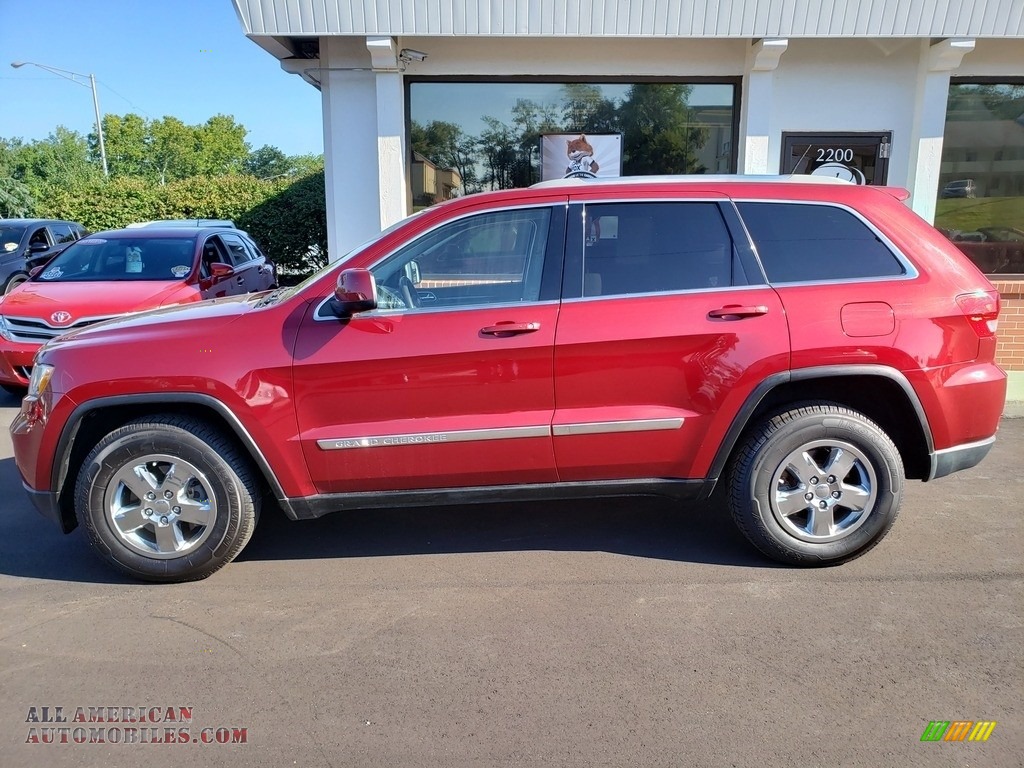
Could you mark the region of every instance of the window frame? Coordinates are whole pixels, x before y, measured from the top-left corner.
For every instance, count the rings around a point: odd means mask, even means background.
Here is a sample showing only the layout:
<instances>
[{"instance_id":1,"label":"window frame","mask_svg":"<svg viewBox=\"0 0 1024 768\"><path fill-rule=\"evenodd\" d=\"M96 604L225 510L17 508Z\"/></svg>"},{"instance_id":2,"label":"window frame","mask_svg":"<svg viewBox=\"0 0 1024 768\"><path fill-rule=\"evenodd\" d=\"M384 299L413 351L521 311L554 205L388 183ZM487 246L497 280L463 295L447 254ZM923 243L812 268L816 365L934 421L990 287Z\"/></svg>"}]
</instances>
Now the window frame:
<instances>
[{"instance_id":1,"label":"window frame","mask_svg":"<svg viewBox=\"0 0 1024 768\"><path fill-rule=\"evenodd\" d=\"M701 195L697 197L603 198L571 200L566 239L566 250L562 297L562 301L601 301L671 295L685 295L723 291L733 291L763 288L767 285L761 265L754 255L749 238L730 199L724 195L716 196ZM584 296L584 261L585 257L584 234L586 206L601 205L666 204L679 204L708 203L716 205L731 243L732 284L697 288L682 288L650 292L625 293L594 296Z\"/></svg>"},{"instance_id":2,"label":"window frame","mask_svg":"<svg viewBox=\"0 0 1024 768\"><path fill-rule=\"evenodd\" d=\"M528 202L512 205L466 211L459 215L444 219L390 249L365 267L371 273L380 266L415 243L445 227L470 218L504 212L546 209L550 211L547 240L544 251L539 298L535 301L480 303L443 307L379 308L359 313L360 317L413 313L419 315L441 312L474 311L555 303L559 301L565 250L567 203L563 200L548 200L540 202ZM338 317L328 308L334 296L328 293L319 303L312 314L315 322L338 322ZM339 266L342 271L346 268L344 258Z\"/></svg>"}]
</instances>

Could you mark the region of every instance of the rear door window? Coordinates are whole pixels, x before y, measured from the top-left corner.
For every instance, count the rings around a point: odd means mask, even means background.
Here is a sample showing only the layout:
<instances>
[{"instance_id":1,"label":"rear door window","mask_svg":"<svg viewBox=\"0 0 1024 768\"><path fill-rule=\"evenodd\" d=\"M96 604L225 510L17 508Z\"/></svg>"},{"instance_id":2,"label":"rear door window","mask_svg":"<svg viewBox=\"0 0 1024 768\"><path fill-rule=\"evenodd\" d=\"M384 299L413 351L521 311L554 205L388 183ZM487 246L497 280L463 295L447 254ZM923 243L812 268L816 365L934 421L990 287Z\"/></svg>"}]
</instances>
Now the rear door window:
<instances>
[{"instance_id":1,"label":"rear door window","mask_svg":"<svg viewBox=\"0 0 1024 768\"><path fill-rule=\"evenodd\" d=\"M734 279L734 252L730 235L717 203L701 201L685 202L640 202L587 205L585 211L583 258L583 297L611 296L723 288L743 281Z\"/></svg>"},{"instance_id":2,"label":"rear door window","mask_svg":"<svg viewBox=\"0 0 1024 768\"><path fill-rule=\"evenodd\" d=\"M834 205L764 202L738 202L737 206L749 231L769 281L773 283L792 283L894 277L906 274L906 269L896 255L871 227L849 210Z\"/></svg>"},{"instance_id":3,"label":"rear door window","mask_svg":"<svg viewBox=\"0 0 1024 768\"><path fill-rule=\"evenodd\" d=\"M238 266L243 265L247 262L252 260L252 256L239 236L225 234L218 237L225 247L230 259L229 263L233 266Z\"/></svg>"}]
</instances>

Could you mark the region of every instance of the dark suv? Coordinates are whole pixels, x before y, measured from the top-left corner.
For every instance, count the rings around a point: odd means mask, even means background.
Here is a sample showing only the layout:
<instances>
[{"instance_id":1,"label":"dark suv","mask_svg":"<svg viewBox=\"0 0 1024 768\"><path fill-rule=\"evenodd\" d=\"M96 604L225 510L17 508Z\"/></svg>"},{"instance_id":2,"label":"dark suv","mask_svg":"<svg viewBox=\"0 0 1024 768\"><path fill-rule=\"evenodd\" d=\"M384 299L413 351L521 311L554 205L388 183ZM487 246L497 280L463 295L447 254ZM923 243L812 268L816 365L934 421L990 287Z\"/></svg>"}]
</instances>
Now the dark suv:
<instances>
[{"instance_id":1,"label":"dark suv","mask_svg":"<svg viewBox=\"0 0 1024 768\"><path fill-rule=\"evenodd\" d=\"M11 426L17 464L36 507L67 532L81 522L98 554L133 576L164 582L203 578L234 558L250 538L263 500L273 499L291 519L315 518L331 511L463 502L661 494L683 499L706 498L720 482L738 526L765 555L790 564L833 564L858 556L880 541L897 517L906 478L928 481L979 463L994 444L1007 377L994 361L999 298L992 286L955 246L901 203L907 192L818 179L664 178L552 183L460 198L411 217L297 287L163 310L95 325L52 340L38 353L21 411Z\"/></svg>"},{"instance_id":2,"label":"dark suv","mask_svg":"<svg viewBox=\"0 0 1024 768\"><path fill-rule=\"evenodd\" d=\"M41 264L86 234L86 229L76 222L40 219L0 219L0 294L8 293L15 287L28 279L32 267L26 263L30 259L33 264Z\"/></svg>"}]
</instances>

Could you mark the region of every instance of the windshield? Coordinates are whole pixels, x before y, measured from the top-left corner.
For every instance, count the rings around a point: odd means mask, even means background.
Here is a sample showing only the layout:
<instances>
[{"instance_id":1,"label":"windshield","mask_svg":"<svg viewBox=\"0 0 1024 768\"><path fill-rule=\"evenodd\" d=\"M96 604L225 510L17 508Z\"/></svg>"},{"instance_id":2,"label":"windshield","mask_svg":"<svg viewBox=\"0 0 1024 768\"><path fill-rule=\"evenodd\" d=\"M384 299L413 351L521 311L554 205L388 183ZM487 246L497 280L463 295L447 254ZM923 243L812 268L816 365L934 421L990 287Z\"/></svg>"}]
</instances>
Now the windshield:
<instances>
[{"instance_id":1,"label":"windshield","mask_svg":"<svg viewBox=\"0 0 1024 768\"><path fill-rule=\"evenodd\" d=\"M9 252L16 250L25 230L26 226L0 226L0 253Z\"/></svg>"},{"instance_id":2,"label":"windshield","mask_svg":"<svg viewBox=\"0 0 1024 768\"><path fill-rule=\"evenodd\" d=\"M167 281L184 280L193 270L196 237L140 237L118 238L87 237L70 246L46 265L34 279L41 282L132 281Z\"/></svg>"}]
</instances>

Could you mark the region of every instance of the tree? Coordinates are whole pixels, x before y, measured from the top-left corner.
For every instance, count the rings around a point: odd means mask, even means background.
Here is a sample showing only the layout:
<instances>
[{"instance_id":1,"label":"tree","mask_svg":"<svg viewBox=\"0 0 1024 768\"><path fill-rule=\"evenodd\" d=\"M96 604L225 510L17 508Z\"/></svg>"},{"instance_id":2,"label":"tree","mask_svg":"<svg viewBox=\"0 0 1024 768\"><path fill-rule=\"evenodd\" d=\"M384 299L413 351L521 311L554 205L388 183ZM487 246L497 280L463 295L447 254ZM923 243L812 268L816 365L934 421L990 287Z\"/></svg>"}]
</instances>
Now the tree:
<instances>
[{"instance_id":1,"label":"tree","mask_svg":"<svg viewBox=\"0 0 1024 768\"><path fill-rule=\"evenodd\" d=\"M249 147L245 141L247 130L230 116L216 115L200 125L189 125L173 116L147 121L137 115L129 114L123 117L108 114L103 117L105 144L111 176L142 176L160 184L197 175L222 175L240 171L249 154ZM94 158L99 158L98 143L94 133L90 138L90 152Z\"/></svg>"},{"instance_id":2,"label":"tree","mask_svg":"<svg viewBox=\"0 0 1024 768\"><path fill-rule=\"evenodd\" d=\"M147 172L148 147L148 130L146 121L140 116L126 113L123 117L108 113L102 117L102 122L109 172L111 176L141 176ZM95 133L90 133L89 138L90 156L98 163L100 158L98 140Z\"/></svg>"},{"instance_id":3,"label":"tree","mask_svg":"<svg viewBox=\"0 0 1024 768\"><path fill-rule=\"evenodd\" d=\"M32 196L39 198L47 185L73 185L100 176L100 168L89 161L87 142L83 136L59 125L48 138L26 143L19 139L1 140L0 176L6 175L26 186Z\"/></svg>"},{"instance_id":4,"label":"tree","mask_svg":"<svg viewBox=\"0 0 1024 768\"><path fill-rule=\"evenodd\" d=\"M248 130L228 115L218 114L207 120L205 124L193 127L195 147L197 156L197 173L207 175L219 175L239 172L250 153L250 148L245 140Z\"/></svg>"},{"instance_id":5,"label":"tree","mask_svg":"<svg viewBox=\"0 0 1024 768\"><path fill-rule=\"evenodd\" d=\"M289 156L275 146L265 145L251 152L242 164L241 172L263 179L273 179L289 177L299 178L314 173L322 173L324 169L324 160L323 155L306 154Z\"/></svg>"},{"instance_id":6,"label":"tree","mask_svg":"<svg viewBox=\"0 0 1024 768\"><path fill-rule=\"evenodd\" d=\"M603 96L599 86L582 83L569 83L562 87L562 131L568 133L619 133L617 109L614 101Z\"/></svg>"},{"instance_id":7,"label":"tree","mask_svg":"<svg viewBox=\"0 0 1024 768\"><path fill-rule=\"evenodd\" d=\"M243 172L260 178L267 179L289 175L293 170L293 164L288 156L275 146L265 145L252 152L242 165Z\"/></svg>"}]
</instances>

